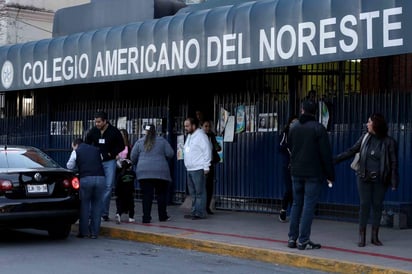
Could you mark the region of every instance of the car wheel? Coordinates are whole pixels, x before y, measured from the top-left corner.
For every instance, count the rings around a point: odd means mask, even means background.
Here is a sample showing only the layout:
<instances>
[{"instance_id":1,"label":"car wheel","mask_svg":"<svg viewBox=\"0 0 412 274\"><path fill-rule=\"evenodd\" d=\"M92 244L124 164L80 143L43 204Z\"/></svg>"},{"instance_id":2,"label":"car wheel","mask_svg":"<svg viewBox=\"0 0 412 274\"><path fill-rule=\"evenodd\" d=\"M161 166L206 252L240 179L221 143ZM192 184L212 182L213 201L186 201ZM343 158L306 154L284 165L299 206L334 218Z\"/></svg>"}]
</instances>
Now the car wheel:
<instances>
[{"instance_id":1,"label":"car wheel","mask_svg":"<svg viewBox=\"0 0 412 274\"><path fill-rule=\"evenodd\" d=\"M56 225L48 229L48 234L51 238L56 239L66 239L69 235L71 231L71 224L65 224L61 225Z\"/></svg>"}]
</instances>

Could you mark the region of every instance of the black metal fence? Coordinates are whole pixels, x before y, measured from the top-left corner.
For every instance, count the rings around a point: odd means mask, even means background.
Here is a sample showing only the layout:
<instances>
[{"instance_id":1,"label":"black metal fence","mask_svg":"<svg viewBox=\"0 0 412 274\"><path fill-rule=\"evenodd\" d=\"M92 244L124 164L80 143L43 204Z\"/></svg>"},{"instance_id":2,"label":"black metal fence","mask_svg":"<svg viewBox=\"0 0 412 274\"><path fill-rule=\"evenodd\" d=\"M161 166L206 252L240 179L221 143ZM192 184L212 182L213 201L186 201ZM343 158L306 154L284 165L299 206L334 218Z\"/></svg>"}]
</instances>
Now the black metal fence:
<instances>
[{"instance_id":1,"label":"black metal fence","mask_svg":"<svg viewBox=\"0 0 412 274\"><path fill-rule=\"evenodd\" d=\"M374 69L373 65L365 68L359 60L334 63L320 64L217 75L192 76L154 81L149 82L153 89L147 90L147 82L137 81L110 84L55 88L28 92L7 93L5 117L0 119L0 143L35 145L46 151L64 166L71 150L70 142L74 137L83 136L93 125L93 113L98 109L106 110L112 123L120 128L127 128L132 144L142 135L142 125L149 122L158 125L159 133L166 137L177 150L179 136L183 135L183 121L198 106L206 108L213 118L218 135L223 139L223 162L217 165L215 193L217 208L272 213L278 212L284 189L278 147L280 133L290 115L299 113L300 102L312 90L316 91L318 101L326 104L329 116L320 111L321 117L328 119L327 127L334 154L339 153L354 143L363 131L369 115L374 112L381 112L387 119L390 128L389 133L398 141L401 184L397 193L388 192L386 200L393 212L402 210L411 216L412 186L406 182L412 173L411 125L412 115L411 111L412 101L410 90L381 89L363 88L362 75ZM354 175L347 162L336 166L337 182L331 191L325 186L318 209L318 215L340 219L345 218L354 219L357 214L358 199ZM186 174L183 161L176 158L172 164L174 200L181 203L186 193ZM228 129L223 127L222 113L234 119L232 137L228 133ZM156 85L169 86L168 91L156 92ZM263 126L258 122L264 117L268 122ZM238 121L244 122L244 128L238 128ZM222 85L218 84L223 78L229 83ZM126 95L125 90L137 92ZM186 95L181 96L175 95L178 91ZM103 93L103 89L112 91ZM243 120L238 116L243 113ZM26 101L31 98L36 101ZM407 221L412 222L412 217Z\"/></svg>"}]
</instances>

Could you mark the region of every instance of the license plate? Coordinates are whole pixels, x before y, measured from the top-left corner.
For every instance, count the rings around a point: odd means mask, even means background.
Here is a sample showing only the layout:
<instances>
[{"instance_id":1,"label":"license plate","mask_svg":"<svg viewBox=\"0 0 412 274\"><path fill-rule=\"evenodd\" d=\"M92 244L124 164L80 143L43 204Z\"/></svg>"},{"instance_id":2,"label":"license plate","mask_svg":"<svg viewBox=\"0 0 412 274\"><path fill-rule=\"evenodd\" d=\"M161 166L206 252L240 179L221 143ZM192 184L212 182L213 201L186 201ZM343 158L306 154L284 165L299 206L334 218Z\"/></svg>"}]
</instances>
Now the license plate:
<instances>
[{"instance_id":1,"label":"license plate","mask_svg":"<svg viewBox=\"0 0 412 274\"><path fill-rule=\"evenodd\" d=\"M48 191L47 184L43 184L37 185L28 184L27 187L27 192L30 193L48 193Z\"/></svg>"}]
</instances>

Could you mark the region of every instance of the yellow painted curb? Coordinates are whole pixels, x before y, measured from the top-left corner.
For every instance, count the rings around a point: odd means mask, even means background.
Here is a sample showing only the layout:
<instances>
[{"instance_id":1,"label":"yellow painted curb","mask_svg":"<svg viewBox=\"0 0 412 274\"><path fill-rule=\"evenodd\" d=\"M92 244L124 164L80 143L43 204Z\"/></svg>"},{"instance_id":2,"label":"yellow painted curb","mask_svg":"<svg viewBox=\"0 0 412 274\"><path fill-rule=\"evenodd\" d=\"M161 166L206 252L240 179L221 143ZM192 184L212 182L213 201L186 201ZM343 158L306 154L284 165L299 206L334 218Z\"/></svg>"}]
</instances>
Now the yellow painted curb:
<instances>
[{"instance_id":1,"label":"yellow painted curb","mask_svg":"<svg viewBox=\"0 0 412 274\"><path fill-rule=\"evenodd\" d=\"M381 273L388 274L411 274L412 272L396 269L391 269L379 266L373 265L358 264L341 260L327 259L279 251L243 246L205 240L190 239L183 237L162 234L150 232L146 232L131 230L106 227L101 227L100 235L121 239L185 249L193 250L220 255L224 255L247 259L255 260L275 264L286 265L296 267L336 273L365 273L377 274Z\"/></svg>"}]
</instances>

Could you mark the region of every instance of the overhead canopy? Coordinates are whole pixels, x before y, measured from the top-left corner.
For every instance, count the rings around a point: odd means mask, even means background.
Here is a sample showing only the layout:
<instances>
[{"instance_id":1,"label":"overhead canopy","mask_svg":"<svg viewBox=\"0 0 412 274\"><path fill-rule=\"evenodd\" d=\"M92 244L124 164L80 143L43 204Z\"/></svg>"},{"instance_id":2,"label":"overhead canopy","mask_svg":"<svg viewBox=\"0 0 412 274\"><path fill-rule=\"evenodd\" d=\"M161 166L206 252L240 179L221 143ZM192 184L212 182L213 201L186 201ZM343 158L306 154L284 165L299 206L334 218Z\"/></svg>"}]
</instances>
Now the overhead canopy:
<instances>
[{"instance_id":1,"label":"overhead canopy","mask_svg":"<svg viewBox=\"0 0 412 274\"><path fill-rule=\"evenodd\" d=\"M92 2L80 5L63 8L56 11L53 22L53 37L69 35L75 33L88 31L100 28L126 24L130 22L142 21L155 18L159 18L170 15L174 15L177 11L186 6L183 0L94 0Z\"/></svg>"},{"instance_id":2,"label":"overhead canopy","mask_svg":"<svg viewBox=\"0 0 412 274\"><path fill-rule=\"evenodd\" d=\"M61 37L14 45L1 47L0 52L1 80L0 91L28 89L75 84L198 74L326 62L408 53L412 51L411 31L412 27L412 0L331 0L327 1L309 0L292 1L288 0L261 0L186 12L180 12L175 15Z\"/></svg>"}]
</instances>

